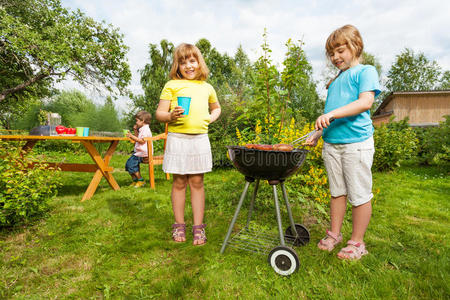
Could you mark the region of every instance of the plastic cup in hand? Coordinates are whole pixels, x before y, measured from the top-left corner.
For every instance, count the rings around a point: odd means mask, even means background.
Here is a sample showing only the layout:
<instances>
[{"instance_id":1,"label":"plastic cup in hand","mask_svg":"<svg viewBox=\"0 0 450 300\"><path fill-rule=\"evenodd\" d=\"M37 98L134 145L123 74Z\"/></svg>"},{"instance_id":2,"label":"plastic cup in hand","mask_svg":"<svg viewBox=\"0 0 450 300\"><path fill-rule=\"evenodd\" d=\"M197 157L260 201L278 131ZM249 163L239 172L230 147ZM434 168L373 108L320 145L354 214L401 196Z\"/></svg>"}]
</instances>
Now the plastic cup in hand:
<instances>
[{"instance_id":1,"label":"plastic cup in hand","mask_svg":"<svg viewBox=\"0 0 450 300\"><path fill-rule=\"evenodd\" d=\"M84 127L83 130L83 136L85 137L89 136L89 128L88 127Z\"/></svg>"},{"instance_id":2,"label":"plastic cup in hand","mask_svg":"<svg viewBox=\"0 0 450 300\"><path fill-rule=\"evenodd\" d=\"M181 106L184 110L183 114L181 115L188 115L189 113L190 104L191 100L191 97L177 97L178 101L178 106Z\"/></svg>"},{"instance_id":3,"label":"plastic cup in hand","mask_svg":"<svg viewBox=\"0 0 450 300\"><path fill-rule=\"evenodd\" d=\"M80 137L84 135L83 134L84 128L82 127L76 127L76 135Z\"/></svg>"},{"instance_id":4,"label":"plastic cup in hand","mask_svg":"<svg viewBox=\"0 0 450 300\"><path fill-rule=\"evenodd\" d=\"M128 132L130 131L127 129L123 129L123 133L124 137L126 137Z\"/></svg>"}]
</instances>

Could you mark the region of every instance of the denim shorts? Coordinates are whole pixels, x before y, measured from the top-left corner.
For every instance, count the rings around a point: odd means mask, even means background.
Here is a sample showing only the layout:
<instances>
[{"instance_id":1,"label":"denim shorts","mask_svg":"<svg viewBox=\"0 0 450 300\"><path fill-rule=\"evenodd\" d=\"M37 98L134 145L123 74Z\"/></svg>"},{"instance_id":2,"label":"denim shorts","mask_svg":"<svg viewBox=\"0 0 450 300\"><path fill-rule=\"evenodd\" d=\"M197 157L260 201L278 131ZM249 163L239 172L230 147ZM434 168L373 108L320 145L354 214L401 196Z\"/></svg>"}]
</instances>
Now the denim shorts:
<instances>
[{"instance_id":1,"label":"denim shorts","mask_svg":"<svg viewBox=\"0 0 450 300\"><path fill-rule=\"evenodd\" d=\"M143 157L140 157L133 155L127 160L125 167L125 170L129 172L129 174L134 174L138 172L140 172L140 163L144 162L143 161Z\"/></svg>"},{"instance_id":2,"label":"denim shorts","mask_svg":"<svg viewBox=\"0 0 450 300\"><path fill-rule=\"evenodd\" d=\"M328 176L330 191L332 197L337 197L346 195L349 202L354 206L358 206L368 202L373 198L372 189L372 177L371 168L373 160L374 151L374 141L372 136L366 140L361 142L345 144L334 144L324 143L322 154Z\"/></svg>"}]
</instances>

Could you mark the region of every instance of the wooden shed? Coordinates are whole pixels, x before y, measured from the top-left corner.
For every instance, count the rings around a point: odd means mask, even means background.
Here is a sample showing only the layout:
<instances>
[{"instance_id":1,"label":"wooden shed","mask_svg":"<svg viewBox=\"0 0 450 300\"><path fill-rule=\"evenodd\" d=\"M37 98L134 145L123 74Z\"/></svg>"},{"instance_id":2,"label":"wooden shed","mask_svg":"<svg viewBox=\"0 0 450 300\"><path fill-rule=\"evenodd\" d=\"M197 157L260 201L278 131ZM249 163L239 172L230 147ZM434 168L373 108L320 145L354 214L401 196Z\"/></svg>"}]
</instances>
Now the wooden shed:
<instances>
[{"instance_id":1,"label":"wooden shed","mask_svg":"<svg viewBox=\"0 0 450 300\"><path fill-rule=\"evenodd\" d=\"M392 92L382 102L373 115L372 119L374 126L384 123L388 123L391 117L395 115L395 121L399 121L409 117L409 124L412 126L436 126L440 122L445 120L444 115L450 115L450 90L442 90L440 91L424 91L402 92Z\"/></svg>"}]
</instances>

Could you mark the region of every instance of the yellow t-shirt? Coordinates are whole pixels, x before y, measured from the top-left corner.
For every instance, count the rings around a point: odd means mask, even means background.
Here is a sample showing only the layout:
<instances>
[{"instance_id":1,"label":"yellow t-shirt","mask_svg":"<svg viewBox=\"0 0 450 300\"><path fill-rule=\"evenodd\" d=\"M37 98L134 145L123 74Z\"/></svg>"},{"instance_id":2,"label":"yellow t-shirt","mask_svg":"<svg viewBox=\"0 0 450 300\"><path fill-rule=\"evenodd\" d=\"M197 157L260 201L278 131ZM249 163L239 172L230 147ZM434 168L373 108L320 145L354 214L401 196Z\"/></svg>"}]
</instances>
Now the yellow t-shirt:
<instances>
[{"instance_id":1,"label":"yellow t-shirt","mask_svg":"<svg viewBox=\"0 0 450 300\"><path fill-rule=\"evenodd\" d=\"M209 103L214 103L218 101L216 93L213 87L208 82L197 80L170 80L165 85L161 93L160 100L171 100L170 109L171 112L178 104L177 97L191 97L190 107L188 115L180 118L173 122L169 122L168 131L171 132L193 134L208 133L208 126L210 122Z\"/></svg>"}]
</instances>

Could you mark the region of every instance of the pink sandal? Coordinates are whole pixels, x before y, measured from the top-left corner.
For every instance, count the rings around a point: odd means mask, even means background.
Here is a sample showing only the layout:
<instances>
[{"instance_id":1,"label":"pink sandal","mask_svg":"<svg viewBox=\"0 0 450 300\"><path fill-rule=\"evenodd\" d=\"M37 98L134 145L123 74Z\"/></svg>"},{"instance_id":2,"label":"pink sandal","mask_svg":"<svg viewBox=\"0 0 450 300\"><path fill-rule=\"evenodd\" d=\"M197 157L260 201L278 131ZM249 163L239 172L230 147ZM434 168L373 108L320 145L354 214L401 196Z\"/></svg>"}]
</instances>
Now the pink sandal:
<instances>
[{"instance_id":1,"label":"pink sandal","mask_svg":"<svg viewBox=\"0 0 450 300\"><path fill-rule=\"evenodd\" d=\"M363 256L368 254L368 252L365 247L365 244L363 243L356 242L350 239L347 243L347 247L341 249L339 253L337 254L338 258L348 260L358 260Z\"/></svg>"},{"instance_id":2,"label":"pink sandal","mask_svg":"<svg viewBox=\"0 0 450 300\"><path fill-rule=\"evenodd\" d=\"M341 233L338 235L337 235L332 232L328 230L326 232L326 236L322 239L321 239L317 245L319 249L324 250L331 252L335 247L338 244L342 242L343 238Z\"/></svg>"},{"instance_id":3,"label":"pink sandal","mask_svg":"<svg viewBox=\"0 0 450 300\"><path fill-rule=\"evenodd\" d=\"M202 224L200 225L194 225L192 229L194 246L195 245L203 245L205 244L207 240L206 236L205 231L206 224ZM200 241L203 243L194 243L198 241Z\"/></svg>"},{"instance_id":4,"label":"pink sandal","mask_svg":"<svg viewBox=\"0 0 450 300\"><path fill-rule=\"evenodd\" d=\"M184 242L186 241L185 236L186 238L186 224L178 224L176 223L172 225L172 237L173 241L178 242ZM184 240L181 239L185 238L184 239Z\"/></svg>"}]
</instances>

